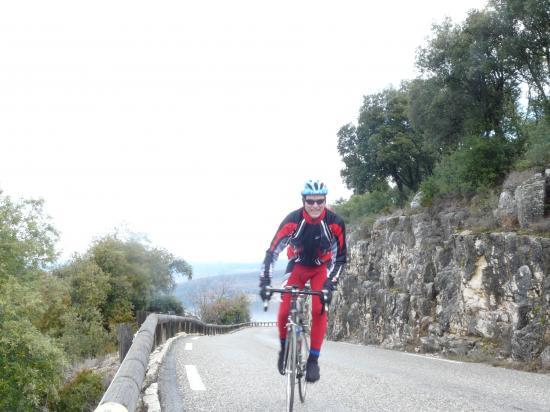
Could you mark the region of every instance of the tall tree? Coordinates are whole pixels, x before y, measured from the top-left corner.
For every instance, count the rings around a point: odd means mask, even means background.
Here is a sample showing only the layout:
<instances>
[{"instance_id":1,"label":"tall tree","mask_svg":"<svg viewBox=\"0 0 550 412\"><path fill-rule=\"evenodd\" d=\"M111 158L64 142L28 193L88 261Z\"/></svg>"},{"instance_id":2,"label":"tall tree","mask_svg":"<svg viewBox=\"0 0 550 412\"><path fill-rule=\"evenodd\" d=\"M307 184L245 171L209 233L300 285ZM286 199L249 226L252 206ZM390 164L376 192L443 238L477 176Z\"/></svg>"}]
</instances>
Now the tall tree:
<instances>
[{"instance_id":1,"label":"tall tree","mask_svg":"<svg viewBox=\"0 0 550 412\"><path fill-rule=\"evenodd\" d=\"M444 82L435 77L426 79L418 78L410 82L409 89L409 101L407 113L412 126L417 132L422 134L424 149L433 155L438 159L445 154L457 149L461 143L465 134L468 99L461 90L445 87Z\"/></svg>"},{"instance_id":2,"label":"tall tree","mask_svg":"<svg viewBox=\"0 0 550 412\"><path fill-rule=\"evenodd\" d=\"M49 218L43 211L44 200L26 199L14 202L9 196L3 195L0 189L0 278L11 275L17 277L28 276L54 262L56 257L55 245L58 235Z\"/></svg>"},{"instance_id":3,"label":"tall tree","mask_svg":"<svg viewBox=\"0 0 550 412\"><path fill-rule=\"evenodd\" d=\"M453 25L449 19L433 28L434 36L425 47L420 49L417 58L417 66L429 77L435 78L440 85L452 95L460 96L463 121L461 125L466 135L486 135L497 134L503 136L515 135L517 131L517 101L519 93L517 74L508 59L508 55L503 44L503 39L509 35L509 30L491 9L482 11L472 11L462 25Z\"/></svg>"},{"instance_id":4,"label":"tall tree","mask_svg":"<svg viewBox=\"0 0 550 412\"><path fill-rule=\"evenodd\" d=\"M408 99L408 86L404 85L399 89L387 89L380 93L366 96L362 105L357 126L349 124L341 128L338 134L338 150L346 166L341 173L347 185L357 193L382 189L389 183L395 183L403 199L406 188L416 192L423 175L431 170L433 160L430 154L423 145L422 136L413 129L407 115Z\"/></svg>"},{"instance_id":5,"label":"tall tree","mask_svg":"<svg viewBox=\"0 0 550 412\"><path fill-rule=\"evenodd\" d=\"M135 310L144 310L156 295L171 292L175 284L175 277L180 276L191 278L192 274L191 266L186 262L163 249L151 247L142 241L135 239L122 239L116 234L107 236L95 242L87 253L86 258L91 259L108 277L109 287L106 302L101 308L108 323L127 321L133 318Z\"/></svg>"},{"instance_id":6,"label":"tall tree","mask_svg":"<svg viewBox=\"0 0 550 412\"><path fill-rule=\"evenodd\" d=\"M500 25L508 30L502 40L503 49L521 78L529 86L529 93L530 105L535 116L540 118L543 113L550 114L550 0L492 0L490 4L496 11L496 16L500 21Z\"/></svg>"}]
</instances>

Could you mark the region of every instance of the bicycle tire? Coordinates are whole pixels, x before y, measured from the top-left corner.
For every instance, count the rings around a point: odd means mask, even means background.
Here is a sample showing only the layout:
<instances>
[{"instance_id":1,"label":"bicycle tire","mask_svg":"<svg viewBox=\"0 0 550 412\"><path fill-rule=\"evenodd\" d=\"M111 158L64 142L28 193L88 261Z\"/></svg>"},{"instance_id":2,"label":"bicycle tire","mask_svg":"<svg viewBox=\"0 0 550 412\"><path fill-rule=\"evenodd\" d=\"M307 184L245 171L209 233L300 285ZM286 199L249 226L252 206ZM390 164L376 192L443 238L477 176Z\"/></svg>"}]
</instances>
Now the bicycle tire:
<instances>
[{"instance_id":1,"label":"bicycle tire","mask_svg":"<svg viewBox=\"0 0 550 412\"><path fill-rule=\"evenodd\" d=\"M306 368L307 360L309 353L309 349L308 336L306 333L302 332L300 339L301 341L300 348L298 352L298 367L300 368L298 382L298 389L300 400L303 404L305 402L307 390L306 373Z\"/></svg>"},{"instance_id":2,"label":"bicycle tire","mask_svg":"<svg viewBox=\"0 0 550 412\"><path fill-rule=\"evenodd\" d=\"M287 335L287 343L286 366L285 364L287 379L287 411L292 412L293 408L294 398L294 394L296 383L296 331L294 326L290 326Z\"/></svg>"}]
</instances>

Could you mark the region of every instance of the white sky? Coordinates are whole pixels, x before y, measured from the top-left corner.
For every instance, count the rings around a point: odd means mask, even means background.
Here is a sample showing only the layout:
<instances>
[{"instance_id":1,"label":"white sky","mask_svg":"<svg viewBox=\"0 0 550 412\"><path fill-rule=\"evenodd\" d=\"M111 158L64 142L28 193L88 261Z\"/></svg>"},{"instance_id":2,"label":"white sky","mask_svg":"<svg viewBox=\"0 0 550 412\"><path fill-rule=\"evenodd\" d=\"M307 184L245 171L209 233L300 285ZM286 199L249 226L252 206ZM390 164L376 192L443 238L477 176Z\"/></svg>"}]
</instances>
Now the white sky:
<instances>
[{"instance_id":1,"label":"white sky","mask_svg":"<svg viewBox=\"0 0 550 412\"><path fill-rule=\"evenodd\" d=\"M350 196L340 178L341 161L336 149L338 129L347 122L355 122L364 95L414 76L414 52L429 34L431 25L449 15L456 22L463 20L468 9L485 6L486 0L366 1L157 1L64 1L11 1L0 4L0 188L10 197L42 197L61 237L59 247L65 256L86 250L92 239L124 224L133 231L147 233L152 243L190 261L260 261L278 224L287 213L300 206L299 190L307 178L321 178L328 183L331 199Z\"/></svg>"}]
</instances>

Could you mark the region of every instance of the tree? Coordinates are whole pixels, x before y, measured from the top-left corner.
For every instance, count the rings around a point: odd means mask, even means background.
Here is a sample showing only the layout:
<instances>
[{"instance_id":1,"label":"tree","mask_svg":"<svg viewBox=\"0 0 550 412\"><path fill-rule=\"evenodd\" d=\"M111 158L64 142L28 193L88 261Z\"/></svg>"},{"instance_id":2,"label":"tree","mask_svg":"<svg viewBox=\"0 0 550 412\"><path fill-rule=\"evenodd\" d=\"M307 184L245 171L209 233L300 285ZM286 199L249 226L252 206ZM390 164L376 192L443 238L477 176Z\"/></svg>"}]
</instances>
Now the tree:
<instances>
[{"instance_id":1,"label":"tree","mask_svg":"<svg viewBox=\"0 0 550 412\"><path fill-rule=\"evenodd\" d=\"M163 249L150 247L142 241L134 239L122 240L116 234L107 236L95 242L85 256L86 259L91 259L108 277L109 286L106 300L101 309L107 322L111 324L132 320L136 310L145 310L154 297L160 294L168 294L174 289L176 276L191 278L192 274L191 266L181 258L176 258L170 253Z\"/></svg>"},{"instance_id":2,"label":"tree","mask_svg":"<svg viewBox=\"0 0 550 412\"><path fill-rule=\"evenodd\" d=\"M56 257L55 244L57 233L44 213L42 200L27 200L13 201L7 196L3 196L0 190L0 371L0 410L39 410L45 407L47 400L56 398L58 387L62 381L65 356L53 338L41 332L50 326L45 320L45 314L64 299L63 291L53 303L48 301L42 293L43 280L47 277L43 269L49 264L53 263Z\"/></svg>"},{"instance_id":3,"label":"tree","mask_svg":"<svg viewBox=\"0 0 550 412\"><path fill-rule=\"evenodd\" d=\"M147 311L160 313L164 313L173 312L177 315L184 315L184 309L181 301L176 296L172 295L159 295L154 297L147 307Z\"/></svg>"},{"instance_id":4,"label":"tree","mask_svg":"<svg viewBox=\"0 0 550 412\"><path fill-rule=\"evenodd\" d=\"M405 189L416 191L424 175L430 171L433 162L431 154L423 147L422 135L414 130L407 116L408 98L408 85L404 84L399 90L387 89L381 93L365 96L363 105L360 110L359 121L357 127L349 124L341 128L338 134L338 150L346 166L341 173L347 185L357 194L370 191L387 189L388 182L394 183L397 187L402 199L405 197Z\"/></svg>"},{"instance_id":5,"label":"tree","mask_svg":"<svg viewBox=\"0 0 550 412\"><path fill-rule=\"evenodd\" d=\"M509 35L509 30L492 10L483 11L472 11L462 25L453 25L449 19L440 25L435 25L433 29L434 35L426 47L420 49L417 58L417 65L425 74L434 79L453 96L461 96L460 107L463 111L461 126L466 135L490 135L494 133L502 136L517 135L517 102L519 91L517 73L508 60L508 55L502 40Z\"/></svg>"},{"instance_id":6,"label":"tree","mask_svg":"<svg viewBox=\"0 0 550 412\"><path fill-rule=\"evenodd\" d=\"M232 324L246 322L250 321L250 311L249 307L250 303L247 296L243 293L233 291L226 279L222 281L199 290L195 294L193 298L193 304L198 311L198 315L203 322L215 324Z\"/></svg>"},{"instance_id":7,"label":"tree","mask_svg":"<svg viewBox=\"0 0 550 412\"><path fill-rule=\"evenodd\" d=\"M447 87L440 79L434 77L427 79L417 78L409 83L409 103L407 109L407 114L413 128L422 135L424 149L438 159L445 154L457 149L461 143L465 134L468 99L460 90Z\"/></svg>"},{"instance_id":8,"label":"tree","mask_svg":"<svg viewBox=\"0 0 550 412\"><path fill-rule=\"evenodd\" d=\"M86 357L93 357L105 353L112 343L112 339L103 325L107 323L100 309L105 306L110 289L109 278L94 261L75 256L72 261L54 271L54 278L66 284L69 303L68 307L56 317L60 327L56 328L56 336L71 359L75 360Z\"/></svg>"},{"instance_id":9,"label":"tree","mask_svg":"<svg viewBox=\"0 0 550 412\"><path fill-rule=\"evenodd\" d=\"M0 189L0 279L10 275L19 277L24 276L30 276L55 261L56 257L55 246L58 236L57 232L51 224L49 217L44 214L43 207L44 201L32 199L15 202L8 196L4 196Z\"/></svg>"},{"instance_id":10,"label":"tree","mask_svg":"<svg viewBox=\"0 0 550 412\"><path fill-rule=\"evenodd\" d=\"M65 363L65 356L53 339L41 333L34 322L40 319L44 309L44 302L38 290L29 282L23 282L12 276L8 276L0 284L0 371L0 410L41 410L47 403L48 399L55 399L57 395L57 389L62 382Z\"/></svg>"},{"instance_id":11,"label":"tree","mask_svg":"<svg viewBox=\"0 0 550 412\"><path fill-rule=\"evenodd\" d=\"M550 114L550 23L550 0L493 0L489 2L496 12L496 17L500 22L501 27L505 27L507 31L502 40L502 47L507 57L523 81L528 85L530 105L537 119L542 117L543 113Z\"/></svg>"}]
</instances>

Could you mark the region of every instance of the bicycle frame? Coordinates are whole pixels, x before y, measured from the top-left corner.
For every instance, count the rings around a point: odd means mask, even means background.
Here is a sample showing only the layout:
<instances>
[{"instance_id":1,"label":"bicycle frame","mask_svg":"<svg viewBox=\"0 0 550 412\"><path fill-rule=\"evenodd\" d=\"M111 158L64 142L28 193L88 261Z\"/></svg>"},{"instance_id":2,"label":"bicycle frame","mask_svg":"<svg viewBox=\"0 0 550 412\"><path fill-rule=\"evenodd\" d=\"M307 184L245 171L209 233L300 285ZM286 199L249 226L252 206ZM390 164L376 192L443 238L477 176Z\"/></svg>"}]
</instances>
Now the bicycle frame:
<instances>
[{"instance_id":1,"label":"bicycle frame","mask_svg":"<svg viewBox=\"0 0 550 412\"><path fill-rule=\"evenodd\" d=\"M287 411L293 411L294 393L297 379L300 398L301 402L305 402L306 390L305 374L307 357L309 353L309 345L307 337L309 333L304 324L304 297L309 296L318 296L322 298L326 296L324 292L316 291L312 291L308 288L301 290L294 286L290 286L285 289L280 289L268 288L271 293L291 294L291 306L286 324L287 334L284 356L284 370L287 377ZM323 313L326 309L326 305L322 309Z\"/></svg>"}]
</instances>

